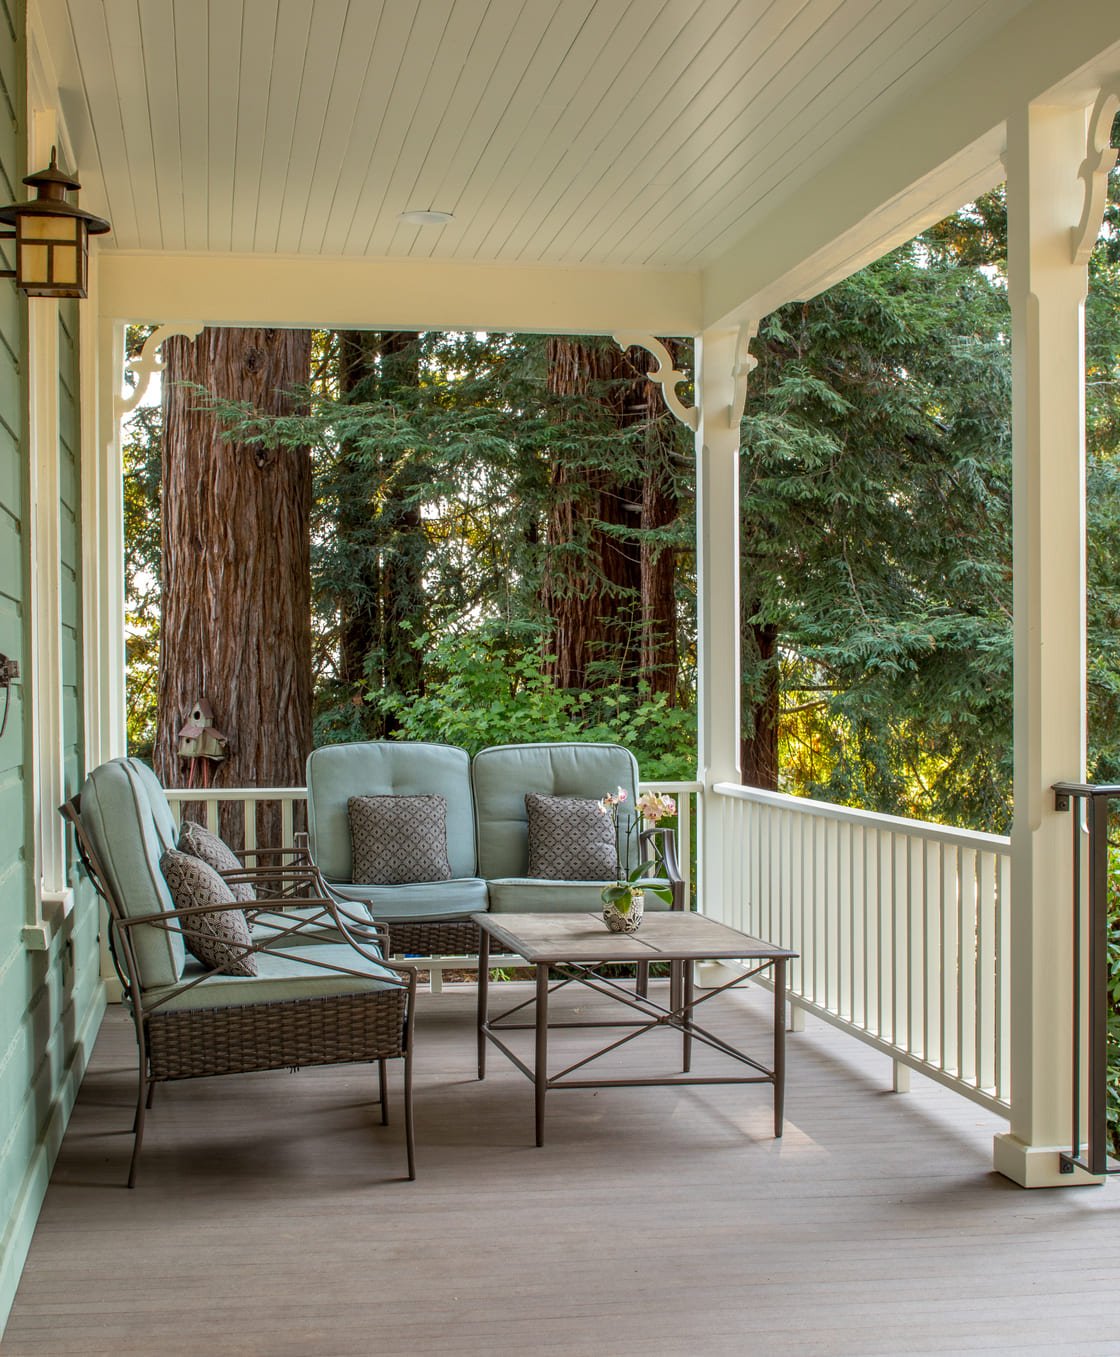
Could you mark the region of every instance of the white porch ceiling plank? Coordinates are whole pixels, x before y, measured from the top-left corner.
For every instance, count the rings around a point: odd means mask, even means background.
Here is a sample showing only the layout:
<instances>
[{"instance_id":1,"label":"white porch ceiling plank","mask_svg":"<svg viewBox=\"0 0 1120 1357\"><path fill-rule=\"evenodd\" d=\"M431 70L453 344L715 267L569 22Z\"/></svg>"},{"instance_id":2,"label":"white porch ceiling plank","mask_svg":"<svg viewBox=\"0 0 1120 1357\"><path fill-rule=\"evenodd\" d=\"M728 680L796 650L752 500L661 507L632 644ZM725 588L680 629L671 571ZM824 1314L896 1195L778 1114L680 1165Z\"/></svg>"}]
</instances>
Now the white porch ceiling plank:
<instances>
[{"instance_id":1,"label":"white porch ceiling plank","mask_svg":"<svg viewBox=\"0 0 1120 1357\"><path fill-rule=\"evenodd\" d=\"M407 4L388 7L377 5L351 6L346 14L332 83L323 118L319 142L306 196L304 217L299 236L299 250L305 253L319 253L333 214L340 180L355 155L363 157L377 123L367 122L359 116L363 96L368 88L375 55L385 41L393 10L401 12L408 31L414 6Z\"/></svg>"},{"instance_id":2,"label":"white porch ceiling plank","mask_svg":"<svg viewBox=\"0 0 1120 1357\"><path fill-rule=\"evenodd\" d=\"M207 76L208 134L208 172L209 182L207 247L214 250L229 250L231 246L237 125L243 25L243 0L210 0L208 33L209 41ZM197 91L192 104L197 107Z\"/></svg>"},{"instance_id":3,"label":"white porch ceiling plank","mask_svg":"<svg viewBox=\"0 0 1120 1357\"><path fill-rule=\"evenodd\" d=\"M229 248L235 251L249 251L255 248L257 210L271 106L280 8L271 0L244 0L240 64L237 81L238 102L234 149L233 189Z\"/></svg>"},{"instance_id":4,"label":"white porch ceiling plank","mask_svg":"<svg viewBox=\"0 0 1120 1357\"><path fill-rule=\"evenodd\" d=\"M109 39L107 16L101 6L85 6L75 10L66 8L60 17L69 35L78 69L90 128L98 148L105 208L113 214L114 241L122 247L136 247L145 239L134 191L125 132L124 110L119 98ZM52 51L60 79L66 79L68 42L54 43L52 31Z\"/></svg>"},{"instance_id":5,"label":"white porch ceiling plank","mask_svg":"<svg viewBox=\"0 0 1120 1357\"><path fill-rule=\"evenodd\" d=\"M723 182L721 195L732 198L722 209L713 205L713 195L699 202L697 216L682 222L660 249L664 258L673 258L674 252L686 247L701 263L715 257L743 234L761 202L774 202L800 179L808 178L832 158L839 140L859 135L874 122L890 101L905 97L906 77L913 75L920 80L923 67L931 74L942 66L941 51L956 48L954 42L965 28L975 37L977 28L995 26L979 20L993 13L993 0L955 0L919 13L920 25L910 29L901 42L893 31L881 33L847 68L846 92L836 95L828 88L803 104L778 135L752 152L752 137L734 154L740 168ZM811 147L811 153L796 159L797 177L790 175L791 146ZM874 82L867 78L870 71L875 71ZM656 254L647 262L657 264Z\"/></svg>"},{"instance_id":6,"label":"white porch ceiling plank","mask_svg":"<svg viewBox=\"0 0 1120 1357\"><path fill-rule=\"evenodd\" d=\"M169 249L182 249L186 247L184 217L183 156L180 138L181 128L173 0L163 0L158 4L149 4L137 11L138 34L144 60L137 73L144 82L146 103L149 113L154 175L163 246ZM152 90L153 75L158 73L158 82L170 82L175 95L173 99L162 97L164 90Z\"/></svg>"},{"instance_id":7,"label":"white porch ceiling plank","mask_svg":"<svg viewBox=\"0 0 1120 1357\"><path fill-rule=\"evenodd\" d=\"M746 99L752 76L784 33L814 0L788 0L780 6L764 0L751 4L736 0L730 11L702 42L701 18L698 14L688 47L678 43L654 78L663 95L640 121L635 121L623 172L612 158L595 156L588 160L588 176L599 174L580 204L547 245L547 254L574 261L611 252L608 242L623 239L676 182L680 171L671 161L697 139L711 114L727 99ZM841 0L829 0L834 8Z\"/></svg>"},{"instance_id":8,"label":"white porch ceiling plank","mask_svg":"<svg viewBox=\"0 0 1120 1357\"><path fill-rule=\"evenodd\" d=\"M281 170L284 186L274 248L281 253L299 251L306 224L317 157L322 149L325 121L336 82L347 29L348 6L344 0L316 0L306 35L305 57L297 93L293 96L297 104L288 164Z\"/></svg>"},{"instance_id":9,"label":"white porch ceiling plank","mask_svg":"<svg viewBox=\"0 0 1120 1357\"><path fill-rule=\"evenodd\" d=\"M135 239L135 222L130 183L114 184L114 201L110 199L102 162L102 138L108 146L116 142L123 155L123 132L118 109L108 126L100 129L104 136L100 137L92 122L90 98L78 54L65 0L39 0L33 20L42 41L48 45L59 87L59 105L69 133L79 175L83 185L82 205L116 223L118 216Z\"/></svg>"},{"instance_id":10,"label":"white porch ceiling plank","mask_svg":"<svg viewBox=\"0 0 1120 1357\"><path fill-rule=\"evenodd\" d=\"M366 162L365 172L343 248L343 254L365 255L371 228L384 202L386 187L400 159L402 148L416 119L424 120L428 105L440 105L446 93L429 86L450 30L462 34L464 30L456 16L460 8L453 0L422 0L413 27L413 39L419 33L424 39L408 43L394 78L393 88Z\"/></svg>"},{"instance_id":11,"label":"white porch ceiling plank","mask_svg":"<svg viewBox=\"0 0 1120 1357\"><path fill-rule=\"evenodd\" d=\"M511 205L522 181L543 159L545 147L558 128L572 126L567 120L585 77L589 53L596 54L611 41L616 26L632 10L628 0L625 12L615 8L609 16L592 0L576 0L555 9L550 27L534 56L532 66L481 157L459 204L463 226L455 240L440 241L433 255L453 254L459 258L487 258L483 243L500 222L517 208ZM650 0L657 5L658 13L665 0ZM584 107L576 112L585 117L588 110Z\"/></svg>"},{"instance_id":12,"label":"white porch ceiling plank","mask_svg":"<svg viewBox=\"0 0 1120 1357\"><path fill-rule=\"evenodd\" d=\"M1075 9L1059 0L1028 4L1013 29L999 28L954 60L950 69L918 89L883 118L751 227L735 245L703 269L705 326L732 324L748 315L757 316L792 298L813 295L872 258L869 242L899 243L930 222L928 203L935 202L940 216L960 204L953 185L968 183L968 196L999 181L1004 173L1000 158L1005 145L1004 119L1011 107L1045 96L1061 99L1054 87L1067 84L1079 91L1100 80L1120 62L1120 9L1113 0L1081 0Z\"/></svg>"},{"instance_id":13,"label":"white porch ceiling plank","mask_svg":"<svg viewBox=\"0 0 1120 1357\"><path fill-rule=\"evenodd\" d=\"M209 159L210 119L209 98L205 96L194 102L180 97L178 108L178 142L181 164L183 235L185 249L206 249L209 237L209 207L210 185ZM178 4L174 10L174 78L179 92L191 89L208 90L209 19L207 6L189 10ZM162 71L150 70L148 80L165 78Z\"/></svg>"},{"instance_id":14,"label":"white porch ceiling plank","mask_svg":"<svg viewBox=\"0 0 1120 1357\"><path fill-rule=\"evenodd\" d=\"M556 71L556 54L568 51L591 11L592 0L574 0L555 8L529 1L510 35L502 68L487 86L475 118L466 132L459 153L449 166L433 203L442 203L457 214L455 230L436 233L414 247L415 252L442 258L470 253L470 242L463 240L467 229L493 197L503 169L524 129L534 118L543 117ZM551 98L553 118L559 111L558 95Z\"/></svg>"},{"instance_id":15,"label":"white porch ceiling plank","mask_svg":"<svg viewBox=\"0 0 1120 1357\"><path fill-rule=\"evenodd\" d=\"M407 253L415 257L428 257L442 244L455 244L462 228L460 222L464 192L474 180L480 159L525 82L527 72L533 67L553 17L552 8L526 0L494 0L487 12L485 23L490 32L477 53L473 82L461 81L448 115L450 125L438 164L430 159L422 165L409 192L407 206L428 207L455 212L457 221L442 232L402 226L390 242L388 254Z\"/></svg>"},{"instance_id":16,"label":"white porch ceiling plank","mask_svg":"<svg viewBox=\"0 0 1120 1357\"><path fill-rule=\"evenodd\" d=\"M348 93L339 81L338 97L328 112L330 134L324 139L323 216L305 230L305 247L315 253L336 255L343 254L365 185L372 148L384 119L404 56L419 18L419 0L399 0L393 4L381 7L375 42L368 51L361 84Z\"/></svg>"},{"instance_id":17,"label":"white porch ceiling plank","mask_svg":"<svg viewBox=\"0 0 1120 1357\"><path fill-rule=\"evenodd\" d=\"M486 22L490 10L503 11L507 23L511 9L515 15L520 6L507 0L457 0L437 41L433 42L434 54L425 82L425 92L415 105L409 124L396 148L395 161L378 186L379 200L368 221L361 224L367 235L358 252L374 256L388 255L390 243L398 228L397 214L405 207L419 206L408 199L419 168L429 162L441 164L450 152L456 126L452 110L457 93L487 78L490 59L486 44L499 38L501 28L491 29ZM361 241L360 229L355 238Z\"/></svg>"},{"instance_id":18,"label":"white porch ceiling plank","mask_svg":"<svg viewBox=\"0 0 1120 1357\"><path fill-rule=\"evenodd\" d=\"M595 175L588 162L597 156L625 164L632 131L667 97L676 104L677 92L662 74L673 52L691 43L693 19L681 6L667 5L650 21L639 39L630 46L627 81L617 80L619 53L615 39L597 54L566 115L556 127L529 172L518 181L518 210L492 232L490 252L528 262L542 257L535 243L541 231L558 213L563 221L568 201L577 199L573 190L582 178ZM627 13L626 24L641 24L642 20L633 9ZM713 4L704 13L719 12Z\"/></svg>"},{"instance_id":19,"label":"white porch ceiling plank","mask_svg":"<svg viewBox=\"0 0 1120 1357\"><path fill-rule=\"evenodd\" d=\"M777 136L779 149L791 174L798 176L805 148L789 135L788 124L813 90L826 89L825 104L854 79L851 66L881 32L874 16L882 16L888 0L858 0L825 10L817 4L797 17L805 22L790 25L772 49L757 84L753 80L746 86L750 96L736 110L733 100L725 100L702 127L696 140L704 149L698 156L688 144L669 163L677 174L672 191L666 191L658 204L642 216L646 240L634 240L622 257L633 267L664 253L661 246L683 222L698 225L713 196L721 203L728 194L728 182L753 144L767 145ZM889 0L892 9L897 10L901 0Z\"/></svg>"}]
</instances>

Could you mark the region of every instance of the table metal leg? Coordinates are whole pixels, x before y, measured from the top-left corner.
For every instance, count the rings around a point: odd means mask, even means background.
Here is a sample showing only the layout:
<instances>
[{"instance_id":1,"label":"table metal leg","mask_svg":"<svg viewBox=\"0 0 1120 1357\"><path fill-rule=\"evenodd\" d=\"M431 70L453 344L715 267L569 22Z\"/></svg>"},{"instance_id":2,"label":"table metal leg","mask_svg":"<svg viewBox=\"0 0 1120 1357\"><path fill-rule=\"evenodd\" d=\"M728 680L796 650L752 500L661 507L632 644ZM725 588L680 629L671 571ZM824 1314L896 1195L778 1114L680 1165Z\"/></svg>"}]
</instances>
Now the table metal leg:
<instances>
[{"instance_id":1,"label":"table metal leg","mask_svg":"<svg viewBox=\"0 0 1120 1357\"><path fill-rule=\"evenodd\" d=\"M774 964L774 1047L773 1066L774 1088L774 1134L777 1139L783 1135L784 1110L785 1062L785 1017L786 965L785 959L777 959Z\"/></svg>"},{"instance_id":2,"label":"table metal leg","mask_svg":"<svg viewBox=\"0 0 1120 1357\"><path fill-rule=\"evenodd\" d=\"M536 1046L535 1065L536 1125L536 1147L543 1147L544 1135L545 1104L548 1076L548 1023L549 969L547 965L538 964L536 968Z\"/></svg>"},{"instance_id":3,"label":"table metal leg","mask_svg":"<svg viewBox=\"0 0 1120 1357\"><path fill-rule=\"evenodd\" d=\"M693 1038L692 1033L693 973L693 963L686 961L680 964L683 968L681 978L682 1003L681 1008L683 1019L683 1072L690 1072L691 1066Z\"/></svg>"},{"instance_id":4,"label":"table metal leg","mask_svg":"<svg viewBox=\"0 0 1120 1357\"><path fill-rule=\"evenodd\" d=\"M480 942L478 962L477 999L477 1046L478 1080L484 1079L485 1074L487 1037L485 1031L485 1026L488 1016L488 1003L490 934L483 928L480 932Z\"/></svg>"}]
</instances>

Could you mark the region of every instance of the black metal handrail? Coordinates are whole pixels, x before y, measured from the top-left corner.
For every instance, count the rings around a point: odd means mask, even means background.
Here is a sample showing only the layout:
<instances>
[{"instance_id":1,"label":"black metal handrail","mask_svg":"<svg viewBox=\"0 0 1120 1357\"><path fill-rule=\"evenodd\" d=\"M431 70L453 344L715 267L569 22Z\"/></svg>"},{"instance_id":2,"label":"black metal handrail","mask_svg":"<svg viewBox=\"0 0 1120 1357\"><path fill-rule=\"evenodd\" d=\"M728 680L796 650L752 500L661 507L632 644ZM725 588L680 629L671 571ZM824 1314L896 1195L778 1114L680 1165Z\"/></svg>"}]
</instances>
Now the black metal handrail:
<instances>
[{"instance_id":1,"label":"black metal handrail","mask_svg":"<svg viewBox=\"0 0 1120 1357\"><path fill-rule=\"evenodd\" d=\"M1120 1165L1109 1166L1107 1147L1107 1041L1109 1000L1108 983L1108 826L1111 801L1120 799L1120 785L1060 783L1054 785L1056 810L1069 810L1074 802L1086 804L1088 815L1088 936L1087 957L1083 967L1081 815L1073 816L1073 1067L1071 1151L1060 1156L1061 1173L1073 1173L1076 1167L1094 1175L1120 1173ZM1084 1159L1081 1155L1082 1040L1082 990L1088 971L1088 1117Z\"/></svg>"}]
</instances>

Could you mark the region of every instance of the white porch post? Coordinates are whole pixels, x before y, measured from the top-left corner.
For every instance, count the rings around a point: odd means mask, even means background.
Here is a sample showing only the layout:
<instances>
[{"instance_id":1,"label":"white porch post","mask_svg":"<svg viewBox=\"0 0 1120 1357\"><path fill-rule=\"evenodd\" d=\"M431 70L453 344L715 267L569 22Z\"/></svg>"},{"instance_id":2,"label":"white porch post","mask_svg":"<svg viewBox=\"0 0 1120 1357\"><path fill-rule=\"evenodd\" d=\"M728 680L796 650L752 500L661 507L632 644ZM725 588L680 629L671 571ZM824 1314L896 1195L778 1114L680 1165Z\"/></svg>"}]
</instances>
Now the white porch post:
<instances>
[{"instance_id":1,"label":"white porch post","mask_svg":"<svg viewBox=\"0 0 1120 1357\"><path fill-rule=\"evenodd\" d=\"M743 332L735 330L708 330L696 339L695 386L699 418L696 430L697 480L697 531L699 779L705 787L698 858L698 898L701 910L720 916L725 888L723 834L712 788L717 781L740 782L739 453L743 387L738 365Z\"/></svg>"},{"instance_id":2,"label":"white porch post","mask_svg":"<svg viewBox=\"0 0 1120 1357\"><path fill-rule=\"evenodd\" d=\"M1060 1175L1058 1153L1071 1135L1071 899L1073 860L1070 814L1055 812L1052 783L1084 778L1086 730L1084 360L1083 321L1088 269L1074 261L1071 233L1082 214L1084 187L1077 174L1086 153L1086 112L1081 109L1030 107L1018 111L1008 122L1009 281L1012 307L1014 590L1014 815L1011 856L1011 975L1012 1109L1010 1131L995 1138L994 1167L1027 1188L1095 1181L1082 1174Z\"/></svg>"}]
</instances>

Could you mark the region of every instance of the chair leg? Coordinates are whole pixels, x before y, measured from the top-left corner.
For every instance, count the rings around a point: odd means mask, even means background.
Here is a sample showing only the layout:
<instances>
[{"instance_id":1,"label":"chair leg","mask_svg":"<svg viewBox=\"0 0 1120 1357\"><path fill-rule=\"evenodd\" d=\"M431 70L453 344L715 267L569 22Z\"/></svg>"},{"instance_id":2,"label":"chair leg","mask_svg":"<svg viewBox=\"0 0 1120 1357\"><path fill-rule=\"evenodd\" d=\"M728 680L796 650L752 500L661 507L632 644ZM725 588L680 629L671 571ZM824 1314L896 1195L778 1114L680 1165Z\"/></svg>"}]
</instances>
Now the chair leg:
<instances>
[{"instance_id":1,"label":"chair leg","mask_svg":"<svg viewBox=\"0 0 1120 1357\"><path fill-rule=\"evenodd\" d=\"M154 1081L149 1084L146 1105L149 1111L153 1106L156 1089L156 1085Z\"/></svg>"},{"instance_id":2,"label":"chair leg","mask_svg":"<svg viewBox=\"0 0 1120 1357\"><path fill-rule=\"evenodd\" d=\"M408 1174L408 1181L414 1181L416 1177L415 1164L415 1143L413 1113L412 1067L411 1043L404 1053L404 1111Z\"/></svg>"},{"instance_id":3,"label":"chair leg","mask_svg":"<svg viewBox=\"0 0 1120 1357\"><path fill-rule=\"evenodd\" d=\"M387 1076L387 1061L383 1058L378 1061L379 1069L379 1099L381 1107L381 1125L389 1125L388 1083Z\"/></svg>"},{"instance_id":4,"label":"chair leg","mask_svg":"<svg viewBox=\"0 0 1120 1357\"><path fill-rule=\"evenodd\" d=\"M134 1134L134 1146L130 1163L127 1185L131 1190L135 1185L140 1151L142 1145L146 1110L150 1103L150 1094L154 1086L149 1084L145 1077L143 1066L141 1066L138 1081L137 1104L133 1130Z\"/></svg>"}]
</instances>

